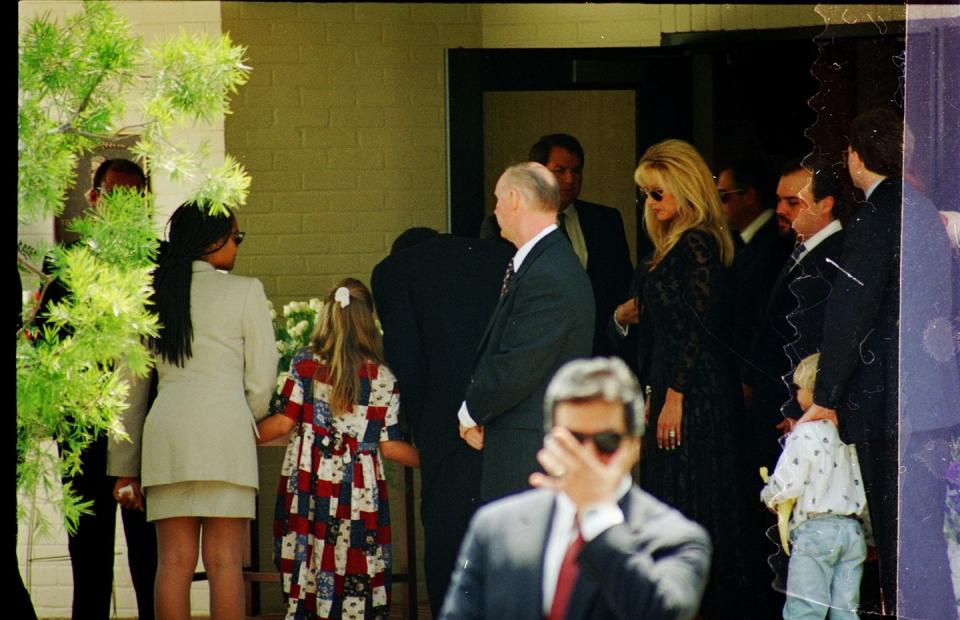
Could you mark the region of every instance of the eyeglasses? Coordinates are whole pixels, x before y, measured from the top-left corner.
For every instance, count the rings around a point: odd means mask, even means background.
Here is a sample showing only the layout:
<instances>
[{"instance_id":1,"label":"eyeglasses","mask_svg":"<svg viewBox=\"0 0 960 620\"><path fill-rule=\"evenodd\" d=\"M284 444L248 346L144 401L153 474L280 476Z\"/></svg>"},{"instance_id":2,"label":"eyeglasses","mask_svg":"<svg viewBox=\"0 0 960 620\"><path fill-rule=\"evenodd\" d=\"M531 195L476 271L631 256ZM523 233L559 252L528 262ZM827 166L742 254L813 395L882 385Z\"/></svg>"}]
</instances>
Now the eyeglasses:
<instances>
[{"instance_id":1,"label":"eyeglasses","mask_svg":"<svg viewBox=\"0 0 960 620\"><path fill-rule=\"evenodd\" d=\"M571 434L583 445L588 439L592 440L598 451L603 454L613 454L619 447L622 439L624 435L614 431L605 431L598 433L580 433L568 429Z\"/></svg>"},{"instance_id":2,"label":"eyeglasses","mask_svg":"<svg viewBox=\"0 0 960 620\"><path fill-rule=\"evenodd\" d=\"M719 193L720 199L722 203L727 203L731 195L741 193L745 190L741 189L733 189L731 190L720 190Z\"/></svg>"},{"instance_id":3,"label":"eyeglasses","mask_svg":"<svg viewBox=\"0 0 960 620\"><path fill-rule=\"evenodd\" d=\"M651 197L655 202L659 202L663 200L664 196L664 192L661 190L645 190L641 189L640 191L643 201L645 202L647 196Z\"/></svg>"},{"instance_id":4,"label":"eyeglasses","mask_svg":"<svg viewBox=\"0 0 960 620\"><path fill-rule=\"evenodd\" d=\"M233 233L233 237L235 244L239 246L243 241L245 237L245 232L241 231L236 231L238 232Z\"/></svg>"}]
</instances>

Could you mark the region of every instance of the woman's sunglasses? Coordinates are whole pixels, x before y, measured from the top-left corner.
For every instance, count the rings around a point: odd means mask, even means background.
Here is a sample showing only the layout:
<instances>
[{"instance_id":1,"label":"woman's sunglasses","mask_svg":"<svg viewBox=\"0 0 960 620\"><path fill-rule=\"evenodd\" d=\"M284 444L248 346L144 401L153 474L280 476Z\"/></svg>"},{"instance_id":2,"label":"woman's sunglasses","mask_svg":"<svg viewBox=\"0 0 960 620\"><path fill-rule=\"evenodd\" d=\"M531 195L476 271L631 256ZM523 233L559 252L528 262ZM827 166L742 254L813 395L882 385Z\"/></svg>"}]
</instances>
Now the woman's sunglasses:
<instances>
[{"instance_id":1,"label":"woman's sunglasses","mask_svg":"<svg viewBox=\"0 0 960 620\"><path fill-rule=\"evenodd\" d=\"M588 439L592 440L600 453L605 454L612 454L619 448L623 435L614 431L605 431L598 433L582 433L569 431L582 445Z\"/></svg>"},{"instance_id":2,"label":"woman's sunglasses","mask_svg":"<svg viewBox=\"0 0 960 620\"><path fill-rule=\"evenodd\" d=\"M236 231L238 232L233 233L233 237L235 244L239 246L243 241L245 237L245 232L241 231Z\"/></svg>"},{"instance_id":3,"label":"woman's sunglasses","mask_svg":"<svg viewBox=\"0 0 960 620\"><path fill-rule=\"evenodd\" d=\"M643 198L643 201L645 201L647 196L651 197L655 202L659 202L663 200L664 196L664 192L661 190L639 190Z\"/></svg>"}]
</instances>

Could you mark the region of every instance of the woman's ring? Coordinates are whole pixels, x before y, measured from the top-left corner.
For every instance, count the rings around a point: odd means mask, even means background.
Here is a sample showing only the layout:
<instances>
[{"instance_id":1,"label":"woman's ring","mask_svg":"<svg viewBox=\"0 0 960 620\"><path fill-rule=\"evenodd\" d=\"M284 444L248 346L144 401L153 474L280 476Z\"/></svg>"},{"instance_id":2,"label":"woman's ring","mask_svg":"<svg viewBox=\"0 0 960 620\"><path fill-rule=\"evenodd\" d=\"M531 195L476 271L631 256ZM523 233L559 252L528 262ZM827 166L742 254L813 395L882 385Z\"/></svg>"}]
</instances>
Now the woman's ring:
<instances>
[{"instance_id":1,"label":"woman's ring","mask_svg":"<svg viewBox=\"0 0 960 620\"><path fill-rule=\"evenodd\" d=\"M668 433L668 435L672 437L676 436L676 431L674 430L670 430Z\"/></svg>"}]
</instances>

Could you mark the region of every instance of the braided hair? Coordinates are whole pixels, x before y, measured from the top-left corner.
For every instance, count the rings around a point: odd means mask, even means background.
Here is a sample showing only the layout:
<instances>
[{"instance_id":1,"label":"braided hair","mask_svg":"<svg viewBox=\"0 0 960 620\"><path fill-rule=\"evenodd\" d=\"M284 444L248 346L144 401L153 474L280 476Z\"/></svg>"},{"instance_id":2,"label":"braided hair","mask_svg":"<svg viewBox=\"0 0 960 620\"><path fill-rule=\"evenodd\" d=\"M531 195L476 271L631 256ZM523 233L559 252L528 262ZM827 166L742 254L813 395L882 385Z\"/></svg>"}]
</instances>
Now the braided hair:
<instances>
[{"instance_id":1,"label":"braided hair","mask_svg":"<svg viewBox=\"0 0 960 620\"><path fill-rule=\"evenodd\" d=\"M159 336L150 340L150 348L167 362L182 367L185 361L192 356L193 333L190 312L190 296L192 277L192 262L219 250L228 242L235 220L232 212L228 215L210 213L203 207L192 201L178 207L168 221L168 242L154 273L152 301L160 321Z\"/></svg>"}]
</instances>

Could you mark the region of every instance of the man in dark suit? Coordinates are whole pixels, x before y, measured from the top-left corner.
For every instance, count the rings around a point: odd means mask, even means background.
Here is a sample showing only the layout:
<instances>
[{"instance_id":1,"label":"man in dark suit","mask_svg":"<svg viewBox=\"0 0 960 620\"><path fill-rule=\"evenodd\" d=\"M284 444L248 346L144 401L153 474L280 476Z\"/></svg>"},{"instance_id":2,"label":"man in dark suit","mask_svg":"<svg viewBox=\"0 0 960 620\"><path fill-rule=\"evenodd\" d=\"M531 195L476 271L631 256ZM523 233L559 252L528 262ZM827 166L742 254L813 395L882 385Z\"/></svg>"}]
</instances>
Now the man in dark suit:
<instances>
[{"instance_id":1,"label":"man in dark suit","mask_svg":"<svg viewBox=\"0 0 960 620\"><path fill-rule=\"evenodd\" d=\"M851 125L847 165L853 185L864 192L865 200L845 232L844 247L836 280L825 310L819 371L814 392L814 404L798 422L828 419L838 425L843 442L856 444L877 547L884 610L895 614L897 576L898 362L899 268L902 188L901 175L903 120L891 110L870 110L856 117Z\"/></svg>"},{"instance_id":2,"label":"man in dark suit","mask_svg":"<svg viewBox=\"0 0 960 620\"><path fill-rule=\"evenodd\" d=\"M408 423L421 460L421 518L424 534L424 569L430 604L434 616L438 615L462 539L475 508L479 505L482 453L472 449L459 438L457 412L473 367L473 360L486 324L498 300L503 274L513 251L497 241L463 238L421 228L407 230L395 240L391 253L374 268L370 282L378 315L384 330L384 350L387 362L397 377L401 390L401 416Z\"/></svg>"},{"instance_id":3,"label":"man in dark suit","mask_svg":"<svg viewBox=\"0 0 960 620\"><path fill-rule=\"evenodd\" d=\"M786 213L801 244L797 246L778 274L764 308L759 332L752 342L749 357L756 365L746 368L745 381L753 395L753 421L760 461L755 465L765 465L772 471L780 452L778 438L785 427L784 415L797 420L802 414L789 387L793 371L802 359L819 350L825 303L831 290L843 242L843 229L839 216L846 209L847 197L839 172L824 162L811 162L809 169L797 163L785 171L777 187L778 210Z\"/></svg>"},{"instance_id":4,"label":"man in dark suit","mask_svg":"<svg viewBox=\"0 0 960 620\"><path fill-rule=\"evenodd\" d=\"M548 475L534 472L529 479L538 489L506 498L481 508L471 522L441 616L445 620L499 618L515 620L624 618L657 620L692 618L697 611L708 574L711 550L708 534L698 525L641 490L631 480L629 472L640 456L640 437L644 431L643 401L637 381L623 361L614 357L575 360L562 367L550 383L545 396L546 429L553 427L537 457Z\"/></svg>"},{"instance_id":5,"label":"man in dark suit","mask_svg":"<svg viewBox=\"0 0 960 620\"><path fill-rule=\"evenodd\" d=\"M626 299L633 272L622 217L618 210L610 207L579 200L583 177L585 157L581 144L574 136L560 133L543 136L530 148L529 159L544 165L553 173L559 183L560 207L558 214L558 225L567 236L590 280L595 300L595 328L593 348L593 355L609 355L615 353L612 343L606 336L606 325L619 303ZM626 356L632 362L632 356Z\"/></svg>"},{"instance_id":6,"label":"man in dark suit","mask_svg":"<svg viewBox=\"0 0 960 620\"><path fill-rule=\"evenodd\" d=\"M474 367L459 414L461 437L473 448L484 451L480 498L486 502L527 487L527 474L536 468L536 453L543 437L542 398L551 375L566 361L591 354L595 316L594 302L590 282L565 236L555 226L559 197L557 179L543 166L532 161L510 166L498 180L495 191L497 199L495 214L504 237L518 248L508 266L501 289L500 298L485 331L475 357Z\"/></svg>"},{"instance_id":7,"label":"man in dark suit","mask_svg":"<svg viewBox=\"0 0 960 620\"><path fill-rule=\"evenodd\" d=\"M110 471L109 455L111 438L103 434L90 443L81 454L82 471L67 479L81 500L92 502L91 513L80 516L74 533L67 536L73 579L72 618L106 619L109 615L113 590L115 533L117 505L121 499L115 489L129 485L138 502L143 498L139 485L133 478L125 478ZM135 591L140 619L154 618L154 584L157 567L156 533L154 525L147 521L142 504L137 508L121 507L121 514L128 551L128 564ZM91 207L95 208L100 198L116 187L128 187L142 190L147 187L147 179L139 165L127 159L107 159L100 164L94 174L93 185L85 195ZM64 298L69 292L62 282L54 278L40 303L43 308ZM78 242L76 233L66 231L57 241L68 244ZM45 321L42 311L38 316L38 325L42 327ZM46 262L43 269L48 272L50 265Z\"/></svg>"},{"instance_id":8,"label":"man in dark suit","mask_svg":"<svg viewBox=\"0 0 960 620\"><path fill-rule=\"evenodd\" d=\"M763 309L771 287L793 246L793 232L787 215L775 209L777 205L775 192L777 177L768 162L761 157L751 156L740 159L721 169L716 181L727 222L734 233L736 253L731 269L732 329L732 346L745 360L741 365L741 379L751 364L748 355L749 345L759 330ZM744 387L745 401L749 407L752 400L749 390Z\"/></svg>"}]
</instances>

